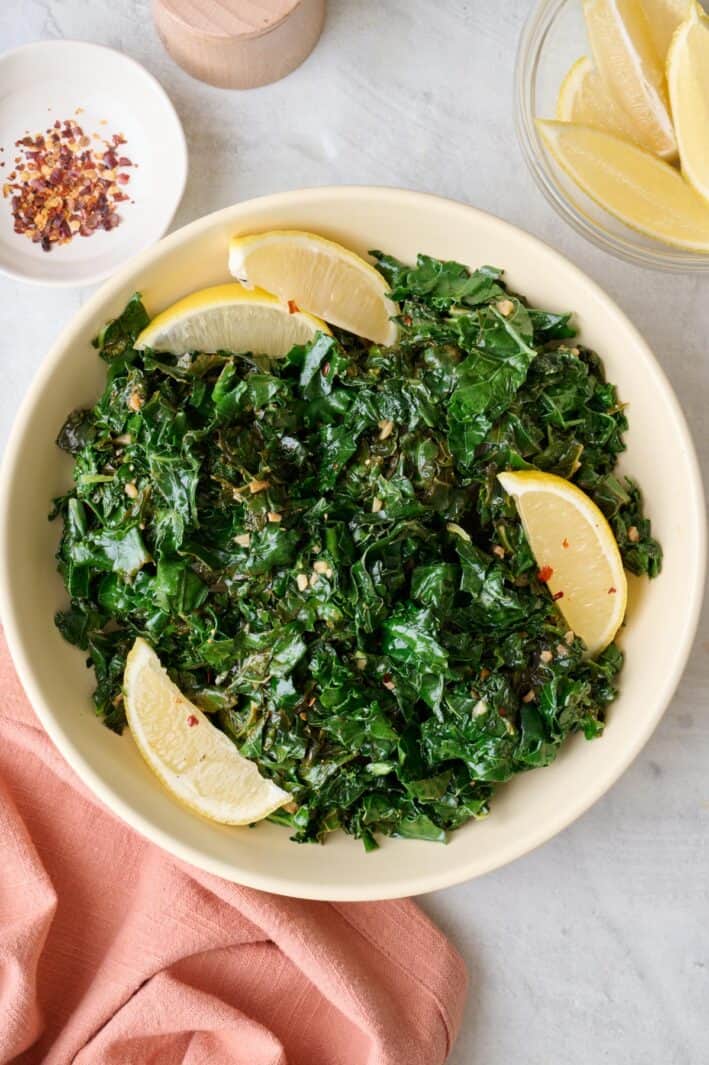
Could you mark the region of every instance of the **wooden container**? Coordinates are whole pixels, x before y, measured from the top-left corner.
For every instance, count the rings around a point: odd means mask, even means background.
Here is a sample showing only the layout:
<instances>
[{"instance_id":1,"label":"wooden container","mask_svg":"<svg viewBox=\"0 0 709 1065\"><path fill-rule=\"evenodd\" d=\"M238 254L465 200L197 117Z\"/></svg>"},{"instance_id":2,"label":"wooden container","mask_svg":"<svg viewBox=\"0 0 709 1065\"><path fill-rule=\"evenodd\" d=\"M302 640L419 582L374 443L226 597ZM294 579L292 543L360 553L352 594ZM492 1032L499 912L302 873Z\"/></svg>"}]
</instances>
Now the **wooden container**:
<instances>
[{"instance_id":1,"label":"wooden container","mask_svg":"<svg viewBox=\"0 0 709 1065\"><path fill-rule=\"evenodd\" d=\"M263 85L284 77L304 61L318 41L324 21L326 0L153 0L153 15L159 35L172 58L192 76L218 87L244 89Z\"/></svg>"}]
</instances>

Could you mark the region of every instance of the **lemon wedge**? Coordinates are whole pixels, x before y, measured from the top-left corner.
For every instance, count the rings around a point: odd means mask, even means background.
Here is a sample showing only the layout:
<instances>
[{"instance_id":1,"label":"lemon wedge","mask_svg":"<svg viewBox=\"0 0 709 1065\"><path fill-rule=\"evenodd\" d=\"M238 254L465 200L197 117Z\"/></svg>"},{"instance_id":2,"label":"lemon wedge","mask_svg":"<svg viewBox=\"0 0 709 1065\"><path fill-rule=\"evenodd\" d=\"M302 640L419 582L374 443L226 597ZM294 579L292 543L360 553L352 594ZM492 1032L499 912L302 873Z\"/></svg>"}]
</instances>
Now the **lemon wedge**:
<instances>
[{"instance_id":1,"label":"lemon wedge","mask_svg":"<svg viewBox=\"0 0 709 1065\"><path fill-rule=\"evenodd\" d=\"M589 39L596 67L609 93L630 118L635 128L635 139L647 150L667 159L675 159L677 148L670 113L663 63L657 53L650 32L648 20L639 0L584 0L584 11Z\"/></svg>"},{"instance_id":2,"label":"lemon wedge","mask_svg":"<svg viewBox=\"0 0 709 1065\"><path fill-rule=\"evenodd\" d=\"M673 167L633 144L591 127L537 119L537 126L545 144L562 168L572 177L585 193L628 226L664 243L698 252L709 252L709 208Z\"/></svg>"},{"instance_id":3,"label":"lemon wedge","mask_svg":"<svg viewBox=\"0 0 709 1065\"><path fill-rule=\"evenodd\" d=\"M589 58L584 55L572 65L562 83L557 100L556 116L559 121L580 123L602 129L615 135L636 141L636 129L631 119L608 92Z\"/></svg>"},{"instance_id":4,"label":"lemon wedge","mask_svg":"<svg viewBox=\"0 0 709 1065\"><path fill-rule=\"evenodd\" d=\"M667 59L667 76L682 170L685 177L705 200L709 200L709 18L695 2L687 18L675 33Z\"/></svg>"},{"instance_id":5,"label":"lemon wedge","mask_svg":"<svg viewBox=\"0 0 709 1065\"><path fill-rule=\"evenodd\" d=\"M330 332L325 323L313 316L289 306L270 293L259 289L247 290L237 283L227 283L198 291L178 301L156 316L140 334L134 346L139 350L146 348L178 355L193 351L202 352L226 351L239 353L250 352L275 358L285 356L294 345L309 343L318 331Z\"/></svg>"},{"instance_id":6,"label":"lemon wedge","mask_svg":"<svg viewBox=\"0 0 709 1065\"><path fill-rule=\"evenodd\" d=\"M233 237L230 243L229 258L230 273L246 286L257 285L337 326L369 340L388 346L395 343L398 332L396 323L390 319L398 314L398 306L388 298L388 284L382 275L369 263L345 247L312 233L289 230Z\"/></svg>"},{"instance_id":7,"label":"lemon wedge","mask_svg":"<svg viewBox=\"0 0 709 1065\"><path fill-rule=\"evenodd\" d=\"M650 32L658 56L663 62L667 55L673 36L682 21L688 17L692 4L692 0L642 0L642 6L646 16Z\"/></svg>"},{"instance_id":8,"label":"lemon wedge","mask_svg":"<svg viewBox=\"0 0 709 1065\"><path fill-rule=\"evenodd\" d=\"M585 641L589 655L596 655L612 641L624 618L627 600L627 582L619 549L607 520L593 501L571 482L552 474L532 470L497 474L504 489L514 498L523 527L539 569L570 629Z\"/></svg>"},{"instance_id":9,"label":"lemon wedge","mask_svg":"<svg viewBox=\"0 0 709 1065\"><path fill-rule=\"evenodd\" d=\"M123 683L126 713L130 730L142 756L172 796L194 811L213 821L231 825L246 825L262 819L289 801L290 795L260 775L256 765L240 755L234 743L222 732L212 725L204 713L187 699L170 679L150 645L143 639L137 638L127 658Z\"/></svg>"}]
</instances>

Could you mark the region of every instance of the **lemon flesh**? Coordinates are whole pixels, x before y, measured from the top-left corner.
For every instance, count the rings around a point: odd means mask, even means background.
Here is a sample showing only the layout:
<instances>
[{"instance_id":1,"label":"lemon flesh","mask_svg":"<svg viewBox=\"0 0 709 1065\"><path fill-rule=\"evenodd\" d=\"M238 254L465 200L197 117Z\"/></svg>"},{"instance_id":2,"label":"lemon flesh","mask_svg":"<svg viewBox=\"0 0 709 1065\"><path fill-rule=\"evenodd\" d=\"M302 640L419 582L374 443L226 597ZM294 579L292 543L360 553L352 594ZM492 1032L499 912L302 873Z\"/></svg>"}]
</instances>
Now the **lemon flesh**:
<instances>
[{"instance_id":1,"label":"lemon flesh","mask_svg":"<svg viewBox=\"0 0 709 1065\"><path fill-rule=\"evenodd\" d=\"M688 17L676 31L667 59L667 74L671 103L683 174L692 186L705 200L709 201L709 17L694 3Z\"/></svg>"},{"instance_id":2,"label":"lemon flesh","mask_svg":"<svg viewBox=\"0 0 709 1065\"><path fill-rule=\"evenodd\" d=\"M645 149L663 158L672 159L676 157L677 146L670 114L664 67L652 40L648 20L639 0L584 0L585 19L595 65L608 91L618 105L630 118L636 131L635 138Z\"/></svg>"},{"instance_id":3,"label":"lemon flesh","mask_svg":"<svg viewBox=\"0 0 709 1065\"><path fill-rule=\"evenodd\" d=\"M392 318L398 314L399 307L388 298L388 284L382 275L370 264L347 248L315 234L300 231L284 230L231 238L229 254L229 270L244 286L256 285L339 327L377 343L389 346L396 342L398 330Z\"/></svg>"},{"instance_id":4,"label":"lemon flesh","mask_svg":"<svg viewBox=\"0 0 709 1065\"><path fill-rule=\"evenodd\" d=\"M694 0L642 0L642 6L646 16L652 40L657 54L661 61L665 60L674 34L681 22L688 17Z\"/></svg>"},{"instance_id":5,"label":"lemon flesh","mask_svg":"<svg viewBox=\"0 0 709 1065\"><path fill-rule=\"evenodd\" d=\"M606 89L599 74L588 57L583 56L571 67L562 83L557 101L556 116L559 121L572 122L593 126L637 143L636 129L632 121Z\"/></svg>"},{"instance_id":6,"label":"lemon flesh","mask_svg":"<svg viewBox=\"0 0 709 1065\"><path fill-rule=\"evenodd\" d=\"M593 501L574 484L558 476L537 471L503 472L497 477L504 489L514 498L523 527L538 566L569 628L585 642L589 655L596 655L612 641L623 620L627 602L627 582L619 549L607 520Z\"/></svg>"},{"instance_id":7,"label":"lemon flesh","mask_svg":"<svg viewBox=\"0 0 709 1065\"><path fill-rule=\"evenodd\" d=\"M289 794L261 776L256 765L240 755L233 742L212 724L204 713L187 699L170 679L150 645L143 639L137 638L127 658L123 682L126 714L131 733L144 759L173 797L194 811L213 821L231 825L245 825L261 820L292 799Z\"/></svg>"},{"instance_id":8,"label":"lemon flesh","mask_svg":"<svg viewBox=\"0 0 709 1065\"><path fill-rule=\"evenodd\" d=\"M628 226L666 244L698 252L709 252L709 207L672 166L628 142L592 127L537 119L537 127L546 146L560 165L587 195Z\"/></svg>"},{"instance_id":9,"label":"lemon flesh","mask_svg":"<svg viewBox=\"0 0 709 1065\"><path fill-rule=\"evenodd\" d=\"M259 289L247 290L234 282L199 290L178 301L156 316L138 337L135 346L139 351L146 348L178 355L190 352L249 352L274 358L285 356L295 345L309 343L318 331L331 332L324 322L309 314L290 308L271 293Z\"/></svg>"}]
</instances>

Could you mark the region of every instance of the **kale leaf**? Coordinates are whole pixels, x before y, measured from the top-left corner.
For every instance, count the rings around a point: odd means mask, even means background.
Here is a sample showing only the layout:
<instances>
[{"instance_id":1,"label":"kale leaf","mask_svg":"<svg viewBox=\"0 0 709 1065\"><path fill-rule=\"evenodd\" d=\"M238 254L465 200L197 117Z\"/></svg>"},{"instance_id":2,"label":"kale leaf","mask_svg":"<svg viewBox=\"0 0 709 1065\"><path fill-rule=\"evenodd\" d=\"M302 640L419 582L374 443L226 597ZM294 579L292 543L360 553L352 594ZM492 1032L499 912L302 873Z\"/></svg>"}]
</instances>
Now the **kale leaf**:
<instances>
[{"instance_id":1,"label":"kale leaf","mask_svg":"<svg viewBox=\"0 0 709 1065\"><path fill-rule=\"evenodd\" d=\"M498 470L540 468L575 480L607 514L630 572L656 576L662 563L636 484L615 472L628 419L597 355L575 342L570 315L529 307L491 266L474 270L421 255L414 267L374 252L401 310L399 343L387 350L348 335L322 336L271 363L257 352L158 354L132 347L149 318L137 294L95 341L109 367L105 389L94 408L70 414L56 442L74 458L74 487L53 505L63 524L57 559L71 602L55 619L64 637L87 653L96 676L95 707L109 727L124 727L121 684L126 655L139 634L152 644L175 681L262 771L292 793L295 806L272 815L300 842L321 840L340 827L373 848L381 835L441 841L463 822L486 815L493 787L519 772L551 763L569 734L600 735L623 658L613 644L593 662L567 627L541 580L512 502L498 484Z\"/></svg>"}]
</instances>

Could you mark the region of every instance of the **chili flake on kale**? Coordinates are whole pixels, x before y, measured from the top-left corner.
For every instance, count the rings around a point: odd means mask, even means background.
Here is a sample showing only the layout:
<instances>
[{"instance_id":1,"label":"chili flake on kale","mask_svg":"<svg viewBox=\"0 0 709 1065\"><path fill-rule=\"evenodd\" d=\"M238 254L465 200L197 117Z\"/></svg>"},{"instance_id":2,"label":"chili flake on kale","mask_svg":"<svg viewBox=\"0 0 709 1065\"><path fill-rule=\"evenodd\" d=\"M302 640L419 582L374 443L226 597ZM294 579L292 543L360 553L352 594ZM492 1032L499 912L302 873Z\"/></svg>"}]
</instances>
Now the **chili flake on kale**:
<instances>
[{"instance_id":1,"label":"chili flake on kale","mask_svg":"<svg viewBox=\"0 0 709 1065\"><path fill-rule=\"evenodd\" d=\"M64 526L57 559L72 603L55 620L66 638L87 652L97 680L95 708L112 729L124 728L121 683L126 654L138 634L152 644L174 680L263 772L293 794L297 809L272 815L300 841L320 840L339 827L374 847L379 834L434 840L485 812L495 785L526 769L550 764L569 733L600 735L623 657L614 644L592 661L566 625L538 572L514 506L495 479L498 470L538 467L575 480L607 514L630 572L656 576L662 561L635 484L614 472L628 420L597 355L576 342L569 316L532 308L505 287L498 269L475 270L421 256L414 268L374 253L401 309L400 343L386 350L343 333L323 336L274 363L247 352L176 356L134 351L132 342L149 319L137 295L95 342L109 365L106 389L94 409L71 413L57 442L74 456L74 488L54 504Z\"/></svg>"}]
</instances>

